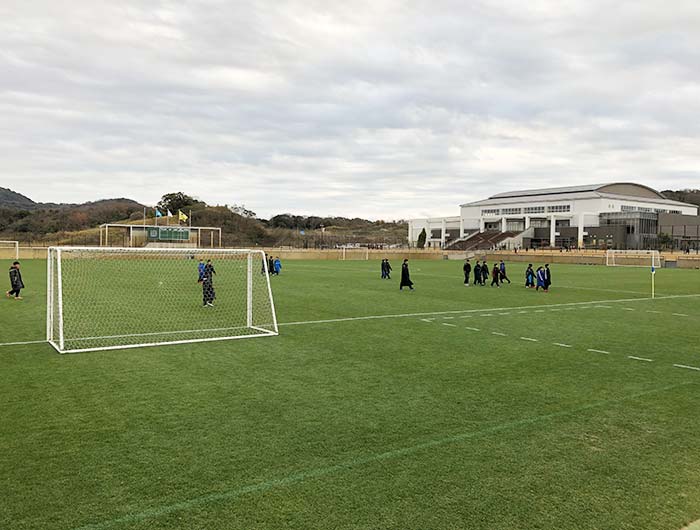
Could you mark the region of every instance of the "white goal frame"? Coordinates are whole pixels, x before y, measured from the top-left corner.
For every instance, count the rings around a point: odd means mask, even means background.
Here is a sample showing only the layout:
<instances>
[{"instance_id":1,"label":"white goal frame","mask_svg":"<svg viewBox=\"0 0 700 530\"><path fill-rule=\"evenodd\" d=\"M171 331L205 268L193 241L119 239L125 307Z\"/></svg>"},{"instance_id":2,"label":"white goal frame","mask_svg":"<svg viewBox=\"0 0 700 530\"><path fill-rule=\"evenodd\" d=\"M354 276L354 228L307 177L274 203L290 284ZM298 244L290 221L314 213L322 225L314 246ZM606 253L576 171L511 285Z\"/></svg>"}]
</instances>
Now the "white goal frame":
<instances>
[{"instance_id":1,"label":"white goal frame","mask_svg":"<svg viewBox=\"0 0 700 530\"><path fill-rule=\"evenodd\" d=\"M609 250L606 251L606 266L642 267L653 267L657 269L661 267L661 259L659 250Z\"/></svg>"},{"instance_id":2,"label":"white goal frame","mask_svg":"<svg viewBox=\"0 0 700 530\"><path fill-rule=\"evenodd\" d=\"M145 347L216 341L279 335L279 330L265 254L262 250L238 249L149 248L105 247L49 247L47 254L47 292L46 339L60 354ZM166 332L116 335L81 338L72 340L107 339L144 337L145 341L132 344L119 344L95 347L75 348L67 347L66 343L69 339L65 334L64 311L64 273L62 265L63 254L76 251L99 254L115 253L140 255L167 254L172 255L212 257L223 254L246 255L247 259L245 264L246 280L246 306L245 327L249 332L245 334L227 335L225 332L243 328L237 327L204 329L203 331L224 331L222 336L198 338L149 341L148 336L168 334ZM253 321L253 279L256 274L264 277L266 294L269 299L271 315L270 329L254 326ZM184 331L174 330L173 334L201 330L190 330ZM262 262L264 274L259 269Z\"/></svg>"},{"instance_id":3,"label":"white goal frame","mask_svg":"<svg viewBox=\"0 0 700 530\"><path fill-rule=\"evenodd\" d=\"M14 251L15 255L14 259L19 259L19 241L5 240L1 241L0 242L0 247L3 248L14 248ZM6 247L3 245L7 245Z\"/></svg>"}]
</instances>

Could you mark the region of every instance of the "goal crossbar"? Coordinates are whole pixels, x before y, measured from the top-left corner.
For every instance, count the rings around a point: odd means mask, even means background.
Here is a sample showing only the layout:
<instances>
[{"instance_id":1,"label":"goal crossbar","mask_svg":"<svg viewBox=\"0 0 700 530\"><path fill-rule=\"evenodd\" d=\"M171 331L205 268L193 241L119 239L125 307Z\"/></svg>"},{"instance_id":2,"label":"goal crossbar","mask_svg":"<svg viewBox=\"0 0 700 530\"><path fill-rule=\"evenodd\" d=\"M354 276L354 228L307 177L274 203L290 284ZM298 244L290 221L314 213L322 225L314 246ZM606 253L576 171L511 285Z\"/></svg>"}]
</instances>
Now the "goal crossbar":
<instances>
[{"instance_id":1,"label":"goal crossbar","mask_svg":"<svg viewBox=\"0 0 700 530\"><path fill-rule=\"evenodd\" d=\"M263 251L247 249L148 248L90 247L50 247L48 252L47 275L47 340L59 353L69 353L215 341L278 335L278 328L267 265Z\"/></svg>"},{"instance_id":2,"label":"goal crossbar","mask_svg":"<svg viewBox=\"0 0 700 530\"><path fill-rule=\"evenodd\" d=\"M0 240L0 248L6 248L14 250L14 259L19 259L19 243L18 241L8 240Z\"/></svg>"},{"instance_id":3,"label":"goal crossbar","mask_svg":"<svg viewBox=\"0 0 700 530\"><path fill-rule=\"evenodd\" d=\"M660 252L656 250L606 250L606 266L646 267L661 268L661 261Z\"/></svg>"}]
</instances>

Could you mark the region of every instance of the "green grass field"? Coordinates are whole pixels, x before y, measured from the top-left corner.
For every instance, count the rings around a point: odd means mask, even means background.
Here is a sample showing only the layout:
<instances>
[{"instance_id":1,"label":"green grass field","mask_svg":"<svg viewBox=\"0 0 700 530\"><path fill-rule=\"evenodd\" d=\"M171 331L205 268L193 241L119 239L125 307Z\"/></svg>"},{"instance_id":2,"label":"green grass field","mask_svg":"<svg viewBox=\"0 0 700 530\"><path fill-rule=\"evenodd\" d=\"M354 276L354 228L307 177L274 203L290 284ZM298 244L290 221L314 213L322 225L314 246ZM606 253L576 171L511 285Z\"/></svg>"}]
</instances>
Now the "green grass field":
<instances>
[{"instance_id":1,"label":"green grass field","mask_svg":"<svg viewBox=\"0 0 700 530\"><path fill-rule=\"evenodd\" d=\"M500 289L462 286L461 262L412 262L416 292L398 292L398 270L391 282L379 280L379 262L289 262L280 277L272 278L281 336L241 340L59 355L48 344L0 345L0 529L260 529L264 528L531 529L678 529L700 517L700 370L700 323L700 271L662 270L656 275L658 299L650 301L648 269L553 265L553 291L540 294L522 287L522 265L510 264L511 284ZM0 306L0 343L43 340L45 332L45 263L25 261L22 269L27 287L23 302L2 299ZM168 315L168 306L153 311L153 319Z\"/></svg>"}]
</instances>

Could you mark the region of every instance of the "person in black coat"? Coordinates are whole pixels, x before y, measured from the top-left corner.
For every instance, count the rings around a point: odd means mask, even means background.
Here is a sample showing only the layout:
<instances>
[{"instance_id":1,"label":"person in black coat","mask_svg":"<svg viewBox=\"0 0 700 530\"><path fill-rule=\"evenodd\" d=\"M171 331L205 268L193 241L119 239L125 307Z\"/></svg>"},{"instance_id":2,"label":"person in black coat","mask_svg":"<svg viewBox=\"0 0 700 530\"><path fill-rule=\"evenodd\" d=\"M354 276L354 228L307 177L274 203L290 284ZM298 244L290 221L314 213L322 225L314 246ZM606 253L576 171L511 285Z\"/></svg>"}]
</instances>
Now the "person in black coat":
<instances>
[{"instance_id":1,"label":"person in black coat","mask_svg":"<svg viewBox=\"0 0 700 530\"><path fill-rule=\"evenodd\" d=\"M466 259L463 267L464 277L464 282L465 286L469 287L469 279L471 272L472 268L469 259Z\"/></svg>"},{"instance_id":2,"label":"person in black coat","mask_svg":"<svg viewBox=\"0 0 700 530\"><path fill-rule=\"evenodd\" d=\"M545 264L544 274L545 280L545 290L547 290L548 291L551 285L551 271L549 267L549 264Z\"/></svg>"},{"instance_id":3,"label":"person in black coat","mask_svg":"<svg viewBox=\"0 0 700 530\"><path fill-rule=\"evenodd\" d=\"M402 266L400 288L400 290L403 290L403 287L409 287L410 290L414 290L413 283L410 278L410 274L408 262L408 259L404 259Z\"/></svg>"},{"instance_id":4,"label":"person in black coat","mask_svg":"<svg viewBox=\"0 0 700 530\"><path fill-rule=\"evenodd\" d=\"M494 266L492 272L491 271L492 279L491 286L493 286L500 287L499 283L500 275L500 270L498 264L494 264Z\"/></svg>"},{"instance_id":5,"label":"person in black coat","mask_svg":"<svg viewBox=\"0 0 700 530\"><path fill-rule=\"evenodd\" d=\"M479 261L477 260L474 267L474 284L476 285L480 285L482 280L481 273L481 266Z\"/></svg>"},{"instance_id":6,"label":"person in black coat","mask_svg":"<svg viewBox=\"0 0 700 530\"><path fill-rule=\"evenodd\" d=\"M216 273L211 260L207 260L203 273L199 281L202 285L203 301L203 307L213 307L213 303L216 297L213 282L213 278Z\"/></svg>"},{"instance_id":7,"label":"person in black coat","mask_svg":"<svg viewBox=\"0 0 700 530\"><path fill-rule=\"evenodd\" d=\"M385 259L385 271L386 279L391 279L390 275L392 270L393 270L388 259Z\"/></svg>"},{"instance_id":8,"label":"person in black coat","mask_svg":"<svg viewBox=\"0 0 700 530\"><path fill-rule=\"evenodd\" d=\"M7 297L14 297L15 300L21 300L20 292L25 286L23 282L20 270L20 263L16 260L12 265L9 271L10 282L11 286L11 290L6 292Z\"/></svg>"},{"instance_id":9,"label":"person in black coat","mask_svg":"<svg viewBox=\"0 0 700 530\"><path fill-rule=\"evenodd\" d=\"M528 264L528 266L525 272L525 280L526 278L525 287L527 288L531 288L535 286L535 273L532 267L533 267L532 264Z\"/></svg>"},{"instance_id":10,"label":"person in black coat","mask_svg":"<svg viewBox=\"0 0 700 530\"><path fill-rule=\"evenodd\" d=\"M487 282L490 272L490 270L488 265L485 259L482 265L481 272L482 276L481 285L486 285L486 280Z\"/></svg>"}]
</instances>

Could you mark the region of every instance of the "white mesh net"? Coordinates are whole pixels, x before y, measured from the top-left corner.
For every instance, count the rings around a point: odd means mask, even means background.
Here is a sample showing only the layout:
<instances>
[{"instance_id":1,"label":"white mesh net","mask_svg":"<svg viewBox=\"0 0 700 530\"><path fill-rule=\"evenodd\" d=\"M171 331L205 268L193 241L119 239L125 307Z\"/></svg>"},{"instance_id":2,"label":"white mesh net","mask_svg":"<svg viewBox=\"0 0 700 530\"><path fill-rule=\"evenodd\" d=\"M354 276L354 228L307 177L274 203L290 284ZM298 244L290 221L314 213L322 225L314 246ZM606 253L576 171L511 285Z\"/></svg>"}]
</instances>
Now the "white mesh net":
<instances>
[{"instance_id":1,"label":"white mesh net","mask_svg":"<svg viewBox=\"0 0 700 530\"><path fill-rule=\"evenodd\" d=\"M278 332L271 290L261 251L217 249L213 250L55 247L49 249L48 275L47 339L61 352L72 352L274 335Z\"/></svg>"},{"instance_id":2,"label":"white mesh net","mask_svg":"<svg viewBox=\"0 0 700 530\"><path fill-rule=\"evenodd\" d=\"M608 250L606 253L606 266L648 267L661 268L661 260L659 251L655 250Z\"/></svg>"},{"instance_id":3,"label":"white mesh net","mask_svg":"<svg viewBox=\"0 0 700 530\"><path fill-rule=\"evenodd\" d=\"M0 241L0 259L19 259L19 246L18 241Z\"/></svg>"}]
</instances>

